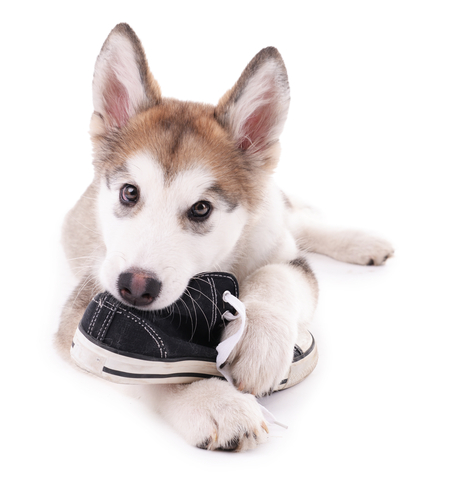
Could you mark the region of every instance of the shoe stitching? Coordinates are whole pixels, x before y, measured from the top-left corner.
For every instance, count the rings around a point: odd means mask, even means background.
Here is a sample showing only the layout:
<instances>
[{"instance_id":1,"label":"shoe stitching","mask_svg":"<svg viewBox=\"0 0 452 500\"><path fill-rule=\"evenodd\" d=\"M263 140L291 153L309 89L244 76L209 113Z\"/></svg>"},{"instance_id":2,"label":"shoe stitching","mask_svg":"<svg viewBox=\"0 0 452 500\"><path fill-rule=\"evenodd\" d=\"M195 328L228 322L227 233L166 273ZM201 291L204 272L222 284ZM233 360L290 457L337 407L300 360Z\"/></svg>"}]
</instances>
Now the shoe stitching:
<instances>
[{"instance_id":1,"label":"shoe stitching","mask_svg":"<svg viewBox=\"0 0 452 500\"><path fill-rule=\"evenodd\" d=\"M106 317L105 317L100 329L99 330L97 337L98 340L103 340L103 330L110 317L113 315L113 310L109 308L107 308L108 310Z\"/></svg>"},{"instance_id":2,"label":"shoe stitching","mask_svg":"<svg viewBox=\"0 0 452 500\"><path fill-rule=\"evenodd\" d=\"M168 358L167 352L165 348L163 340L159 337L155 330L150 327L145 323L141 321L138 317L133 315L126 309L120 307L116 310L116 314L123 314L127 319L132 320L144 329L152 338L155 342L160 352L161 358ZM158 337L159 341L153 334L154 333ZM153 333L152 333L148 330L151 329Z\"/></svg>"},{"instance_id":3,"label":"shoe stitching","mask_svg":"<svg viewBox=\"0 0 452 500\"><path fill-rule=\"evenodd\" d=\"M234 285L235 295L238 296L238 291L236 281L230 276L226 274L217 274L219 273L212 274L214 273L208 275L210 276L224 278L226 278L230 280L233 284Z\"/></svg>"},{"instance_id":4,"label":"shoe stitching","mask_svg":"<svg viewBox=\"0 0 452 500\"><path fill-rule=\"evenodd\" d=\"M100 304L100 306L114 312L117 306L113 304L106 301L106 302ZM93 301L99 304L94 298Z\"/></svg>"},{"instance_id":5,"label":"shoe stitching","mask_svg":"<svg viewBox=\"0 0 452 500\"><path fill-rule=\"evenodd\" d=\"M168 356L164 343L160 336L156 333L154 329L142 321L140 318L121 306L112 304L111 302L105 301L103 304L101 299L98 303L98 301L94 299L97 304L99 304L99 308L104 307L110 311L114 313L120 314L125 313L127 318L132 320L137 323L152 337L160 351L161 357L167 358ZM90 334L90 332L87 333Z\"/></svg>"},{"instance_id":6,"label":"shoe stitching","mask_svg":"<svg viewBox=\"0 0 452 500\"><path fill-rule=\"evenodd\" d=\"M95 322L96 322L101 310L103 306L102 301L102 299L99 299L99 302L97 302L98 305L88 328L88 335L91 335L94 327Z\"/></svg>"},{"instance_id":7,"label":"shoe stitching","mask_svg":"<svg viewBox=\"0 0 452 500\"><path fill-rule=\"evenodd\" d=\"M166 352L164 343L160 336L156 333L154 329L144 322L137 316L131 312L126 309L119 306L119 308L127 314L129 318L134 319L134 321L141 325L153 338L155 340L161 351L161 354L163 349L164 354L164 357L167 357L167 352ZM155 339L154 335L157 337L160 342L160 346L156 338Z\"/></svg>"},{"instance_id":8,"label":"shoe stitching","mask_svg":"<svg viewBox=\"0 0 452 500\"><path fill-rule=\"evenodd\" d=\"M134 314L124 309L123 310L125 313L127 318L132 320L140 325L153 339L156 343L159 348L161 357L167 358L168 356L163 342L159 335L148 325L141 321L139 317L135 316ZM160 342L160 345L155 337L156 336ZM148 330L152 330L152 332Z\"/></svg>"},{"instance_id":9,"label":"shoe stitching","mask_svg":"<svg viewBox=\"0 0 452 500\"><path fill-rule=\"evenodd\" d=\"M117 310L118 306L117 305L113 307L113 309L107 308L109 309L109 313L107 315L101 328L101 330L98 336L99 340L103 341L105 337L112 320Z\"/></svg>"}]
</instances>

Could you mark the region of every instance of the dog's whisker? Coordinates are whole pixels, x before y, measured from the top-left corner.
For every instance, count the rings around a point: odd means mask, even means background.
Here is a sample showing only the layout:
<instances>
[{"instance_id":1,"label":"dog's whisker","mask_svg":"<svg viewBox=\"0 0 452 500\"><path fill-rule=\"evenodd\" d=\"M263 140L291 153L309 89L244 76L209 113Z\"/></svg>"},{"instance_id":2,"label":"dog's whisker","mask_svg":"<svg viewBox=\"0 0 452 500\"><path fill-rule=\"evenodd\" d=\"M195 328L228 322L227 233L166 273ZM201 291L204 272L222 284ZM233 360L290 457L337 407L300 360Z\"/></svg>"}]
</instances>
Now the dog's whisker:
<instances>
[{"instance_id":1,"label":"dog's whisker","mask_svg":"<svg viewBox=\"0 0 452 500\"><path fill-rule=\"evenodd\" d=\"M160 310L159 313L160 314L167 313L167 315L162 317L162 319L167 319L171 317L174 313L174 304L171 304L171 305L167 307ZM155 313L158 311L153 311L155 315Z\"/></svg>"},{"instance_id":2,"label":"dog's whisker","mask_svg":"<svg viewBox=\"0 0 452 500\"><path fill-rule=\"evenodd\" d=\"M89 231L97 235L102 236L102 233L91 228L90 228L84 224L79 220L78 219L74 221Z\"/></svg>"},{"instance_id":3,"label":"dog's whisker","mask_svg":"<svg viewBox=\"0 0 452 500\"><path fill-rule=\"evenodd\" d=\"M190 292L187 287L184 293L186 293L191 300L193 305L193 308L195 308L195 302ZM197 325L197 316L195 313L194 317L195 321L194 331L196 331Z\"/></svg>"},{"instance_id":4,"label":"dog's whisker","mask_svg":"<svg viewBox=\"0 0 452 500\"><path fill-rule=\"evenodd\" d=\"M87 256L76 257L72 258L66 260L69 262L82 259L88 259L95 260L99 258L97 256L89 255Z\"/></svg>"},{"instance_id":5,"label":"dog's whisker","mask_svg":"<svg viewBox=\"0 0 452 500\"><path fill-rule=\"evenodd\" d=\"M179 321L178 330L181 326L182 318L179 306L178 305L176 301L173 305L173 314L175 317L175 308L177 307L179 319Z\"/></svg>"},{"instance_id":6,"label":"dog's whisker","mask_svg":"<svg viewBox=\"0 0 452 500\"><path fill-rule=\"evenodd\" d=\"M187 310L189 317L191 325L191 328L192 338L194 334L194 324L192 315L190 309L186 303L182 295L181 300L182 304L184 305ZM186 293L185 291L183 295L187 294Z\"/></svg>"},{"instance_id":7,"label":"dog's whisker","mask_svg":"<svg viewBox=\"0 0 452 500\"><path fill-rule=\"evenodd\" d=\"M199 293L208 299L217 309L220 313L221 315L221 312L212 299L211 299L206 295L200 291L190 286L187 286L187 289L190 289ZM203 315L205 319L207 327L208 325L208 328L210 324L208 319L202 308L199 303L195 300L194 301L199 308Z\"/></svg>"},{"instance_id":8,"label":"dog's whisker","mask_svg":"<svg viewBox=\"0 0 452 500\"><path fill-rule=\"evenodd\" d=\"M186 307L189 317L191 325L191 336L190 341L192 340L195 332L193 320L192 315L190 309L183 299L183 297L181 297L181 301L184 306ZM185 295L185 292L184 293Z\"/></svg>"},{"instance_id":9,"label":"dog's whisker","mask_svg":"<svg viewBox=\"0 0 452 500\"><path fill-rule=\"evenodd\" d=\"M94 296L96 287L98 288L97 280L95 276L91 275L87 275L85 279L79 288L77 295L74 298L71 304L71 309L73 309L76 302L78 298L82 291L84 291L90 284L93 285L92 290L92 296Z\"/></svg>"},{"instance_id":10,"label":"dog's whisker","mask_svg":"<svg viewBox=\"0 0 452 500\"><path fill-rule=\"evenodd\" d=\"M203 296L210 301L215 308L219 314L221 316L222 316L222 312L214 300L213 300L207 295L200 291L195 289L195 288L189 286L186 288L190 288L198 292ZM210 285L211 284L207 281L203 281L206 283ZM206 320L206 321L208 325L207 317ZM200 281L202 281L201 279ZM199 308L199 305L198 306ZM223 321L224 323L224 320Z\"/></svg>"}]
</instances>

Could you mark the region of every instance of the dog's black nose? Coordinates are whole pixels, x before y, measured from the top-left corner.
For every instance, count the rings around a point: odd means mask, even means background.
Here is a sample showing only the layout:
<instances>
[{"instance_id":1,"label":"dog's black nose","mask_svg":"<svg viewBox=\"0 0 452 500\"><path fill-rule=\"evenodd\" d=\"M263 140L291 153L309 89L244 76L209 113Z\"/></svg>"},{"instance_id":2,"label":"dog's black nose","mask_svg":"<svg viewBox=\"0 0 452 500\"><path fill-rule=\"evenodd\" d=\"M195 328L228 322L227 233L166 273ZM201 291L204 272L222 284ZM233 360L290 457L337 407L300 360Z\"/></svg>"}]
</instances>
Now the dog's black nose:
<instances>
[{"instance_id":1,"label":"dog's black nose","mask_svg":"<svg viewBox=\"0 0 452 500\"><path fill-rule=\"evenodd\" d=\"M159 294L161 289L161 283L154 274L141 270L132 269L120 274L118 279L117 286L121 297L128 303L132 305L141 307L149 305Z\"/></svg>"}]
</instances>

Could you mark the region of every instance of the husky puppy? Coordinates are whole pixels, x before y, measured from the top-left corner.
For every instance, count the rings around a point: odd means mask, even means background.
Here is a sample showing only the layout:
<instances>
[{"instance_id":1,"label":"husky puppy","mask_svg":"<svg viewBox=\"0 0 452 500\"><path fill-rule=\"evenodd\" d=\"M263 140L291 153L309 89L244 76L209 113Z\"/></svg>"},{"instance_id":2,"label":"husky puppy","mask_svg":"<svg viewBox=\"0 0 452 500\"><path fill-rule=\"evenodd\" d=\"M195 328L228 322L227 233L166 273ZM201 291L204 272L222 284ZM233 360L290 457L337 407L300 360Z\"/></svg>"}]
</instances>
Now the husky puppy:
<instances>
[{"instance_id":1,"label":"husky puppy","mask_svg":"<svg viewBox=\"0 0 452 500\"><path fill-rule=\"evenodd\" d=\"M230 368L236 387L220 379L206 379L189 384L155 386L161 412L191 444L204 448L246 450L266 440L267 426L255 396L272 393L289 371L295 342L301 345L309 341L308 326L314 314L318 293L317 281L303 255L307 250L324 254L343 261L365 265L381 265L393 252L391 244L360 232L331 229L313 222L275 186L271 175L279 159L279 137L285 122L290 101L288 78L282 58L276 48L266 47L252 59L233 88L224 95L216 106L163 98L158 84L151 73L140 41L127 24L118 24L105 41L96 63L93 84L94 109L90 129L94 152L95 179L66 218L63 229L63 243L66 255L75 272L82 261L90 264L65 305L56 339L57 348L68 358L72 338L85 308L96 293L107 290L123 303L150 310L165 308L175 302L183 293L190 279L198 273L219 270L233 273L240 283L240 297L246 306L247 322L243 337L230 356ZM237 322L230 322L224 333L225 339L235 332ZM125 276L133 283L129 288L120 285ZM316 364L316 356L304 374L310 373Z\"/></svg>"}]
</instances>

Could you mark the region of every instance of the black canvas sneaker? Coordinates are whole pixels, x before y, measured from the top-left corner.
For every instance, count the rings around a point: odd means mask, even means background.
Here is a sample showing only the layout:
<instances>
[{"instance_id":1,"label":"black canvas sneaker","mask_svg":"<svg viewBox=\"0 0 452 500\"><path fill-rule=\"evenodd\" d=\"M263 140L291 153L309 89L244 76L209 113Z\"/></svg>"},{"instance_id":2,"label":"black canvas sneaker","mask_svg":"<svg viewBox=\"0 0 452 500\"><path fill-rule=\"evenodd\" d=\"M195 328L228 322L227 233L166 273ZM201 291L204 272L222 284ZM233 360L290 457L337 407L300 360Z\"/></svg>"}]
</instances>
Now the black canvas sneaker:
<instances>
[{"instance_id":1,"label":"black canvas sneaker","mask_svg":"<svg viewBox=\"0 0 452 500\"><path fill-rule=\"evenodd\" d=\"M77 365L83 369L110 381L129 384L176 383L185 383L204 378L223 377L221 367L217 367L217 348L225 325L239 315L231 304L238 298L238 285L234 276L227 273L203 273L192 279L182 297L167 309L156 311L143 311L124 305L107 292L96 295L86 310L73 339L71 355ZM279 389L287 388L299 382L313 370L317 361L317 349L312 335L306 333L295 346L293 362L287 376L281 383Z\"/></svg>"}]
</instances>

